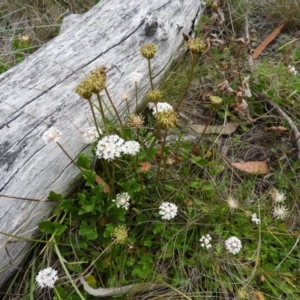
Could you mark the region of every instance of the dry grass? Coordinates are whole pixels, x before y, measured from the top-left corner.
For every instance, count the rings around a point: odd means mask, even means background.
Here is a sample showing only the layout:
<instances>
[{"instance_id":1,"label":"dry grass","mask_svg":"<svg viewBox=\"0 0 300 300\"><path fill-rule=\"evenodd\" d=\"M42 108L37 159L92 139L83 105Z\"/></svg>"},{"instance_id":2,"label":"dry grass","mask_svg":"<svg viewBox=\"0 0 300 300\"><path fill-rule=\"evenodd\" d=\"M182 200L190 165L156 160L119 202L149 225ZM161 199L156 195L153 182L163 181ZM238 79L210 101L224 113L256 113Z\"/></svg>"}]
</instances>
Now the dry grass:
<instances>
[{"instance_id":1,"label":"dry grass","mask_svg":"<svg viewBox=\"0 0 300 300\"><path fill-rule=\"evenodd\" d=\"M70 13L76 13L80 14L85 12L95 4L95 0L85 0L79 1L73 0L69 1L57 0L31 0L27 1L11 0L5 0L0 2L0 67L2 66L2 70L0 68L0 72L13 66L19 62L17 53L21 53L23 59L58 34L61 22L64 16ZM30 39L30 49L19 49L18 44L19 38L24 35L28 35Z\"/></svg>"}]
</instances>

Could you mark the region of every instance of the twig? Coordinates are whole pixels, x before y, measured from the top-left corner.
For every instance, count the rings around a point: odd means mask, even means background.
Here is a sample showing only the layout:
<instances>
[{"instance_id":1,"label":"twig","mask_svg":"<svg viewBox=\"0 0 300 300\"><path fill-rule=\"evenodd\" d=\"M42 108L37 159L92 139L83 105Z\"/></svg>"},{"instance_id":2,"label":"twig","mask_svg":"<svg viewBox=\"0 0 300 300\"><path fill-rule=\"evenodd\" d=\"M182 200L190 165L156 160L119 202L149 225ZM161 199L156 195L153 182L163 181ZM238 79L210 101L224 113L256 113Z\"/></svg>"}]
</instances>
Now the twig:
<instances>
[{"instance_id":1,"label":"twig","mask_svg":"<svg viewBox=\"0 0 300 300\"><path fill-rule=\"evenodd\" d=\"M280 268L282 264L285 260L291 253L295 248L297 245L300 239L300 237L298 237L295 243L292 248L289 252L278 265L277 264L276 270Z\"/></svg>"},{"instance_id":2,"label":"twig","mask_svg":"<svg viewBox=\"0 0 300 300\"><path fill-rule=\"evenodd\" d=\"M245 30L246 44L250 50L250 42L249 27L248 16L248 12L247 10L245 17ZM253 59L251 53L250 53L248 57L248 61L250 68L251 74L253 71L253 65L254 67Z\"/></svg>"},{"instance_id":3,"label":"twig","mask_svg":"<svg viewBox=\"0 0 300 300\"><path fill-rule=\"evenodd\" d=\"M276 104L264 94L263 94L255 96L259 99L262 95L263 96L263 100L265 101L274 107L280 116L282 116L288 123L292 130L294 136L296 140L296 143L298 151L298 158L300 158L300 133L297 127L290 117Z\"/></svg>"},{"instance_id":4,"label":"twig","mask_svg":"<svg viewBox=\"0 0 300 300\"><path fill-rule=\"evenodd\" d=\"M7 198L11 199L27 201L42 202L58 202L55 200L44 200L29 198L19 197L8 195L0 194L0 198L3 197L3 198Z\"/></svg>"}]
</instances>

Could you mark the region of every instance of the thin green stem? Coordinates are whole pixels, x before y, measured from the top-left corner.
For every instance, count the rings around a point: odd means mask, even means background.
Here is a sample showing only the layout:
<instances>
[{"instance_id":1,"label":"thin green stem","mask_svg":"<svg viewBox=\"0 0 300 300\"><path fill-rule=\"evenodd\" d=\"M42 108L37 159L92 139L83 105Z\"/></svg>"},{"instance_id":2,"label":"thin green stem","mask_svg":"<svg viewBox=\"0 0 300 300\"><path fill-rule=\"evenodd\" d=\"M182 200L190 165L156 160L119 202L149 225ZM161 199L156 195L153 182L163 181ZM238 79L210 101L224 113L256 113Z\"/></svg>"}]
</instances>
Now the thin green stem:
<instances>
[{"instance_id":1,"label":"thin green stem","mask_svg":"<svg viewBox=\"0 0 300 300\"><path fill-rule=\"evenodd\" d=\"M211 122L213 116L214 110L213 108L210 113L208 121L206 123L204 130L203 130L201 135L198 141L194 147L195 148L197 148L199 145L208 127L208 126Z\"/></svg>"},{"instance_id":2,"label":"thin green stem","mask_svg":"<svg viewBox=\"0 0 300 300\"><path fill-rule=\"evenodd\" d=\"M59 142L56 142L57 144L61 149L64 153L70 160L81 172L83 171L77 164L73 159L62 146Z\"/></svg>"},{"instance_id":3,"label":"thin green stem","mask_svg":"<svg viewBox=\"0 0 300 300\"><path fill-rule=\"evenodd\" d=\"M192 61L191 70L189 76L188 82L183 94L180 100L174 110L177 111L179 107L183 101L188 91L193 77L194 71L196 60L196 55L193 55L192 57Z\"/></svg>"},{"instance_id":4,"label":"thin green stem","mask_svg":"<svg viewBox=\"0 0 300 300\"><path fill-rule=\"evenodd\" d=\"M106 122L105 114L104 112L102 103L101 98L98 92L96 95L98 102L100 111L102 118L105 131L108 136L109 134L109 133Z\"/></svg>"},{"instance_id":5,"label":"thin green stem","mask_svg":"<svg viewBox=\"0 0 300 300\"><path fill-rule=\"evenodd\" d=\"M117 110L112 99L111 98L111 97L106 87L105 88L105 92L113 109L118 120L122 129L123 133L125 134L124 126L123 125L120 115Z\"/></svg>"},{"instance_id":6,"label":"thin green stem","mask_svg":"<svg viewBox=\"0 0 300 300\"><path fill-rule=\"evenodd\" d=\"M154 87L152 77L151 62L150 58L149 60L148 58L148 64L149 78L152 91L153 89L154 91Z\"/></svg>"},{"instance_id":7,"label":"thin green stem","mask_svg":"<svg viewBox=\"0 0 300 300\"><path fill-rule=\"evenodd\" d=\"M106 247L92 262L85 270L85 271L80 275L84 277L92 267L98 260L100 257L101 259L101 256L105 254L107 250L109 250L111 247L112 246L116 243L114 241Z\"/></svg>"},{"instance_id":8,"label":"thin green stem","mask_svg":"<svg viewBox=\"0 0 300 300\"><path fill-rule=\"evenodd\" d=\"M64 262L64 258L63 258L55 241L55 237L54 239L54 246L55 250L60 262L62 267L64 270L66 275L70 281L80 299L85 300L86 300L79 290L71 276Z\"/></svg>"},{"instance_id":9,"label":"thin green stem","mask_svg":"<svg viewBox=\"0 0 300 300\"><path fill-rule=\"evenodd\" d=\"M163 162L164 166L163 164L164 170L164 182L166 179L166 162L167 156L163 154ZM166 128L165 133L163 138L162 149L162 153L164 153L164 151L166 143L167 134L167 130Z\"/></svg>"},{"instance_id":10,"label":"thin green stem","mask_svg":"<svg viewBox=\"0 0 300 300\"><path fill-rule=\"evenodd\" d=\"M127 98L125 99L126 103L127 113L130 114L130 110L128 100Z\"/></svg>"},{"instance_id":11,"label":"thin green stem","mask_svg":"<svg viewBox=\"0 0 300 300\"><path fill-rule=\"evenodd\" d=\"M161 154L160 161L158 165L156 180L158 183L159 181L159 177L160 169L162 164L163 164L165 169L165 157L164 153L165 145L165 139L167 132L167 130L165 130L165 133L163 137L162 138L160 138L161 150ZM160 130L161 128L159 124L158 125L157 129L159 129L159 138L160 136L161 137Z\"/></svg>"},{"instance_id":12,"label":"thin green stem","mask_svg":"<svg viewBox=\"0 0 300 300\"><path fill-rule=\"evenodd\" d=\"M138 89L137 82L135 82L135 93L136 103L136 107L135 111L137 114L138 110Z\"/></svg>"},{"instance_id":13,"label":"thin green stem","mask_svg":"<svg viewBox=\"0 0 300 300\"><path fill-rule=\"evenodd\" d=\"M94 120L95 126L97 130L99 136L101 136L100 130L98 124L94 110L91 99L88 100L92 114Z\"/></svg>"},{"instance_id":14,"label":"thin green stem","mask_svg":"<svg viewBox=\"0 0 300 300\"><path fill-rule=\"evenodd\" d=\"M189 297L183 293L182 292L171 285L167 284L168 283L163 282L163 286L164 285L168 287L172 290L179 294L180 295L184 298L188 300L192 300L193 299Z\"/></svg>"}]
</instances>

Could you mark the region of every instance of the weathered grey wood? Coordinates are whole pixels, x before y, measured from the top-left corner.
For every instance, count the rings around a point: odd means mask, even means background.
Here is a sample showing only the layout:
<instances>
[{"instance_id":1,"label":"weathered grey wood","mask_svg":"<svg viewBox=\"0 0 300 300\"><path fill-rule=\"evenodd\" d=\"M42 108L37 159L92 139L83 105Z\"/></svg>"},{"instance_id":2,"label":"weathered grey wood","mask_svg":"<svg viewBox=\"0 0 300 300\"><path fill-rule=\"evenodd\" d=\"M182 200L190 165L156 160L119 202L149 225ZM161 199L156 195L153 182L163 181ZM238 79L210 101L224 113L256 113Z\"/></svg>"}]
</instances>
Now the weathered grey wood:
<instances>
[{"instance_id":1,"label":"weathered grey wood","mask_svg":"<svg viewBox=\"0 0 300 300\"><path fill-rule=\"evenodd\" d=\"M77 84L95 67L103 65L107 66L108 87L120 113L124 110L125 104L119 95L125 91L133 91L133 86L127 82L128 75L134 71L142 73L143 79L140 84L141 98L149 88L146 61L139 53L139 48L142 44L150 42L157 44L159 52L152 61L154 70L154 80L156 84L161 80L174 53L182 40L182 32L188 33L201 12L202 0L137 0L133 1L113 0L101 0L99 4L82 16L71 16L62 29L61 34L45 45L20 64L0 76L0 193L17 197L40 199L46 199L50 190L65 194L70 190L70 182L78 175L78 171L55 143L44 144L40 137L47 128L54 125L64 133L61 143L71 156L75 158L87 146L83 144L80 131L89 126L90 119L87 102L73 92ZM39 221L48 217L53 204L46 202L37 202L0 197L0 231L10 234L25 237L33 237ZM28 242L0 234L0 287L14 270L29 246Z\"/></svg>"}]
</instances>

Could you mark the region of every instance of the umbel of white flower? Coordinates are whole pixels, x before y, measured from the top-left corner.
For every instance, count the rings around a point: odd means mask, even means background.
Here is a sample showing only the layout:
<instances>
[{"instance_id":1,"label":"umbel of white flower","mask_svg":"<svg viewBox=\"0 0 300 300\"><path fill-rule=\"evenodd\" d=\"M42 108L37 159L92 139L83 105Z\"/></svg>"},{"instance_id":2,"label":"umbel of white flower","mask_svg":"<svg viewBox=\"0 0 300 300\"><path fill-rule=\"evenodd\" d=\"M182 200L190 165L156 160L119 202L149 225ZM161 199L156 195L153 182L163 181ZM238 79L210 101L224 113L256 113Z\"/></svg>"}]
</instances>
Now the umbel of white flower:
<instances>
[{"instance_id":1,"label":"umbel of white flower","mask_svg":"<svg viewBox=\"0 0 300 300\"><path fill-rule=\"evenodd\" d=\"M115 202L118 208L121 207L126 208L124 209L128 210L130 203L129 204L130 197L127 192L124 192L120 194L117 194L116 199L115 199L111 201Z\"/></svg>"},{"instance_id":2,"label":"umbel of white flower","mask_svg":"<svg viewBox=\"0 0 300 300\"><path fill-rule=\"evenodd\" d=\"M124 141L124 140L117 135L113 134L115 135L110 135L105 137L99 141L97 145L96 154L98 158L102 158L106 160L112 160L116 158L120 157L122 151L121 150L122 145L123 147Z\"/></svg>"},{"instance_id":3,"label":"umbel of white flower","mask_svg":"<svg viewBox=\"0 0 300 300\"><path fill-rule=\"evenodd\" d=\"M44 133L42 136L43 141L47 144L52 141L58 142L61 136L62 136L62 132L55 127L51 127L45 132Z\"/></svg>"},{"instance_id":4,"label":"umbel of white flower","mask_svg":"<svg viewBox=\"0 0 300 300\"><path fill-rule=\"evenodd\" d=\"M159 209L159 213L162 217L162 219L166 219L169 220L173 218L177 215L178 208L175 204L168 202L164 202L160 205Z\"/></svg>"},{"instance_id":5,"label":"umbel of white flower","mask_svg":"<svg viewBox=\"0 0 300 300\"><path fill-rule=\"evenodd\" d=\"M208 249L212 247L211 243L210 243L212 238L211 237L208 233L206 236L202 236L199 241L201 242L201 247L206 247Z\"/></svg>"},{"instance_id":6,"label":"umbel of white flower","mask_svg":"<svg viewBox=\"0 0 300 300\"><path fill-rule=\"evenodd\" d=\"M273 209L272 213L274 218L277 219L285 220L289 214L289 212L288 208L284 205L276 205Z\"/></svg>"},{"instance_id":7,"label":"umbel of white flower","mask_svg":"<svg viewBox=\"0 0 300 300\"><path fill-rule=\"evenodd\" d=\"M169 103L165 102L158 102L155 106L155 103L151 102L150 102L147 104L148 108L153 110L152 114L155 116L158 112L162 112L168 110L174 110L172 106Z\"/></svg>"},{"instance_id":8,"label":"umbel of white flower","mask_svg":"<svg viewBox=\"0 0 300 300\"><path fill-rule=\"evenodd\" d=\"M107 136L103 138L99 141L97 145L96 154L98 158L102 158L106 160L112 160L121 156L122 153L132 155L134 155L138 153L140 149L140 145L138 142L134 141L129 141L125 142L122 138L115 134L113 135Z\"/></svg>"},{"instance_id":9,"label":"umbel of white flower","mask_svg":"<svg viewBox=\"0 0 300 300\"><path fill-rule=\"evenodd\" d=\"M99 135L96 127L87 127L83 133L83 139L86 144L90 144L96 141L99 137ZM99 130L100 134L102 134L102 130L100 128Z\"/></svg>"},{"instance_id":10,"label":"umbel of white flower","mask_svg":"<svg viewBox=\"0 0 300 300\"><path fill-rule=\"evenodd\" d=\"M122 147L121 151L125 154L134 155L138 153L140 149L140 144L138 142L134 141L129 141L125 142L122 146Z\"/></svg>"},{"instance_id":11,"label":"umbel of white flower","mask_svg":"<svg viewBox=\"0 0 300 300\"><path fill-rule=\"evenodd\" d=\"M240 251L242 247L242 243L241 242L237 237L234 236L229 238L225 241L225 246L228 252L233 253L231 254L236 254Z\"/></svg>"},{"instance_id":12,"label":"umbel of white flower","mask_svg":"<svg viewBox=\"0 0 300 300\"><path fill-rule=\"evenodd\" d=\"M256 224L260 224L261 222L262 221L258 218L256 213L253 213L251 216L251 218L252 222Z\"/></svg>"},{"instance_id":13,"label":"umbel of white flower","mask_svg":"<svg viewBox=\"0 0 300 300\"><path fill-rule=\"evenodd\" d=\"M135 84L135 83L139 83L141 80L143 76L141 73L135 72L131 72L133 73L129 74L128 79L129 82Z\"/></svg>"},{"instance_id":14,"label":"umbel of white flower","mask_svg":"<svg viewBox=\"0 0 300 300\"><path fill-rule=\"evenodd\" d=\"M46 287L53 288L56 281L58 280L57 271L50 267L40 271L36 277L36 281L38 285L42 288Z\"/></svg>"}]
</instances>

